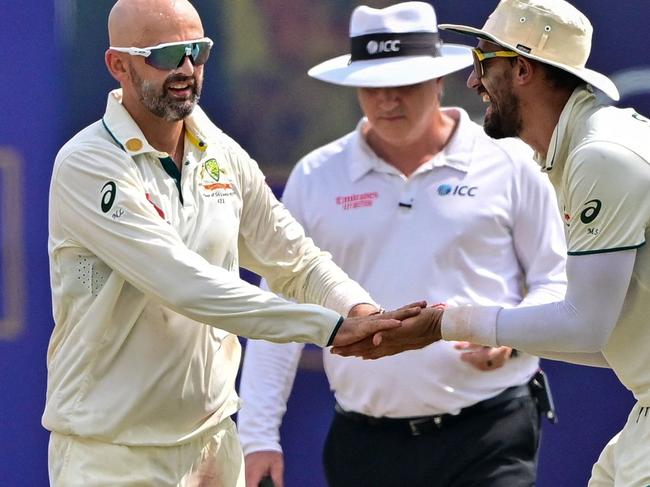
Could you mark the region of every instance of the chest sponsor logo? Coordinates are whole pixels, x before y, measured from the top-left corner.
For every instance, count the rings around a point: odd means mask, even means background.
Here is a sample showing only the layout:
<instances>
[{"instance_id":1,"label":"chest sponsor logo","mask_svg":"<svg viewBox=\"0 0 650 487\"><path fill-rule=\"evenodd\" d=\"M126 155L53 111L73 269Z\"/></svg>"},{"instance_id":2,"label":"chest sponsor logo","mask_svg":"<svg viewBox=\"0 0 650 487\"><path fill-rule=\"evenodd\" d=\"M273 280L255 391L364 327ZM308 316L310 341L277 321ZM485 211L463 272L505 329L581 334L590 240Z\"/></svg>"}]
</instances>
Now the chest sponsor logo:
<instances>
[{"instance_id":1,"label":"chest sponsor logo","mask_svg":"<svg viewBox=\"0 0 650 487\"><path fill-rule=\"evenodd\" d=\"M443 184L437 187L437 192L439 196L450 196L471 197L475 197L479 187L474 186L460 185L455 185Z\"/></svg>"},{"instance_id":2,"label":"chest sponsor logo","mask_svg":"<svg viewBox=\"0 0 650 487\"><path fill-rule=\"evenodd\" d=\"M340 207L345 211L355 209L372 207L375 201L379 196L377 192L366 192L368 193L363 193L339 196L336 197L336 205Z\"/></svg>"}]
</instances>

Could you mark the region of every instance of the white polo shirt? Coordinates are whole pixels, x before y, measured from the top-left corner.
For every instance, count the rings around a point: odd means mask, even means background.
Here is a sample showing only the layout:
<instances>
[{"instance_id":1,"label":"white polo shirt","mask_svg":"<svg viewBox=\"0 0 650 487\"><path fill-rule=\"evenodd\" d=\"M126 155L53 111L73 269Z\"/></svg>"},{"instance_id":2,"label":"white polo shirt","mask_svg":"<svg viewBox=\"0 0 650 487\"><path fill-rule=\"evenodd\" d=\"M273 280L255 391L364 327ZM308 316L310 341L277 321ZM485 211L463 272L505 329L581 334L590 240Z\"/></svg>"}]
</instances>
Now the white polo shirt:
<instances>
[{"instance_id":1,"label":"white polo shirt","mask_svg":"<svg viewBox=\"0 0 650 487\"><path fill-rule=\"evenodd\" d=\"M430 303L447 302L458 304L477 303L510 307L561 300L565 290L564 260L566 249L552 187L532 159L532 151L516 140L493 141L460 109L445 110L460 123L445 149L419 168L409 179L377 156L366 143L362 134L363 120L353 132L305 156L292 171L282 200L318 245L332 253L334 260L388 309L424 298ZM451 342L440 342L419 350L371 361L323 353L325 369L337 402L345 409L373 416L406 417L458 412L462 408L493 396L510 386L526 383L538 366L538 359L526 354L511 360L498 370L483 372L460 360L460 353ZM284 410L283 397L288 395L301 346L248 342L240 391L245 404L237 417L245 452L263 449L278 449L277 432Z\"/></svg>"},{"instance_id":2,"label":"white polo shirt","mask_svg":"<svg viewBox=\"0 0 650 487\"><path fill-rule=\"evenodd\" d=\"M181 173L167 154L154 150L121 103L121 90L110 92L105 117L79 133L60 150L54 166L50 192L49 225L49 254L55 325L48 350L48 388L43 423L48 430L122 444L165 445L186 442L237 411L239 401L234 389L241 349L236 334L282 342L297 341L326 345L340 317L352 303L368 302L371 298L305 236L301 227L273 196L257 166L239 146L219 130L198 107L186 121L185 151ZM299 302L325 303L342 287L350 297L348 303L338 295L339 313L314 305L296 305L239 279L239 264L265 276L274 290Z\"/></svg>"}]
</instances>

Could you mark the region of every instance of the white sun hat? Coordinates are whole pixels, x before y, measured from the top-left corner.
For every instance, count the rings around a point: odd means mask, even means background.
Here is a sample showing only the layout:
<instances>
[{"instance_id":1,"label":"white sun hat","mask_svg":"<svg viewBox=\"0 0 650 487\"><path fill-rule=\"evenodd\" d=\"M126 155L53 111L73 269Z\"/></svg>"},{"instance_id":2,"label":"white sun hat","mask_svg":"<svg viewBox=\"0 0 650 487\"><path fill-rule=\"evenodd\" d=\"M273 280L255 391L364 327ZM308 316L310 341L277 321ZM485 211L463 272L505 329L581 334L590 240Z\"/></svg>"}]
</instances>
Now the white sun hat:
<instances>
[{"instance_id":1,"label":"white sun hat","mask_svg":"<svg viewBox=\"0 0 650 487\"><path fill-rule=\"evenodd\" d=\"M351 49L350 54L339 56L319 64L308 71L309 76L327 82L339 85L358 87L390 87L410 85L441 77L472 65L471 49L466 46L454 45L444 45L439 38L436 15L432 6L426 2L411 1L393 5L383 9L377 9L366 6L359 6L353 11L350 22L350 33Z\"/></svg>"},{"instance_id":2,"label":"white sun hat","mask_svg":"<svg viewBox=\"0 0 650 487\"><path fill-rule=\"evenodd\" d=\"M615 101L620 99L619 93L614 83L606 76L585 67L590 54L593 28L587 17L565 0L501 0L494 12L490 15L482 29L463 25L441 24L440 29L471 35L496 43L521 55L559 68L569 72L602 91Z\"/></svg>"}]
</instances>

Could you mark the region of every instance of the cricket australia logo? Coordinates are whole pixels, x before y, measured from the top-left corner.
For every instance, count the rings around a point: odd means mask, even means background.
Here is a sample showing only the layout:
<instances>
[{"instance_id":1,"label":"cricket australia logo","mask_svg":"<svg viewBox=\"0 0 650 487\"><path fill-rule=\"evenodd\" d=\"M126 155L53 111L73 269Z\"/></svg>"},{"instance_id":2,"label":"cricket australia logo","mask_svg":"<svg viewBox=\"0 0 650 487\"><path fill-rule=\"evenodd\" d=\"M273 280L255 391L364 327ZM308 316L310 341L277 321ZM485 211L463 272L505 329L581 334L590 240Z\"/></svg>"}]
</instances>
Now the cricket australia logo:
<instances>
[{"instance_id":1,"label":"cricket australia logo","mask_svg":"<svg viewBox=\"0 0 650 487\"><path fill-rule=\"evenodd\" d=\"M200 172L201 184L203 191L203 195L218 198L218 202L225 202L224 197L231 196L233 195L233 185L226 176L225 178L226 172L219 164L215 158L210 158L203 165Z\"/></svg>"},{"instance_id":2,"label":"cricket australia logo","mask_svg":"<svg viewBox=\"0 0 650 487\"><path fill-rule=\"evenodd\" d=\"M214 181L219 182L221 175L222 171L216 159L212 158L205 162L204 166L205 170L211 177Z\"/></svg>"}]
</instances>

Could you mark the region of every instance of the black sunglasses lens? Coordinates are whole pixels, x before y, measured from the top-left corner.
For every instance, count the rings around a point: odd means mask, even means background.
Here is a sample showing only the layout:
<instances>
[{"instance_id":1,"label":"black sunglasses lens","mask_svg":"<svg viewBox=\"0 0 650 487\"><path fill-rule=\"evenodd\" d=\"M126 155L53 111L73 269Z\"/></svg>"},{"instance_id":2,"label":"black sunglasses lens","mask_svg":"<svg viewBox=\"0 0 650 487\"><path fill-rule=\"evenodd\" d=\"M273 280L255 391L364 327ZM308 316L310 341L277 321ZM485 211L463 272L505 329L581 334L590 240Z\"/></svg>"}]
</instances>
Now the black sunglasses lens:
<instances>
[{"instance_id":1,"label":"black sunglasses lens","mask_svg":"<svg viewBox=\"0 0 650 487\"><path fill-rule=\"evenodd\" d=\"M192 57L194 65L202 65L206 63L211 51L211 47L210 43L206 41L202 41L193 44L192 49Z\"/></svg>"},{"instance_id":2,"label":"black sunglasses lens","mask_svg":"<svg viewBox=\"0 0 650 487\"><path fill-rule=\"evenodd\" d=\"M210 43L205 41L188 44L182 44L163 47L151 50L151 54L145 59L145 63L161 70L174 70L180 66L188 52L187 46L189 46L190 57L194 65L203 65L207 60L210 53Z\"/></svg>"},{"instance_id":3,"label":"black sunglasses lens","mask_svg":"<svg viewBox=\"0 0 650 487\"><path fill-rule=\"evenodd\" d=\"M185 45L174 45L151 50L151 54L145 59L146 63L158 69L165 70L172 70L177 68L185 55Z\"/></svg>"}]
</instances>

